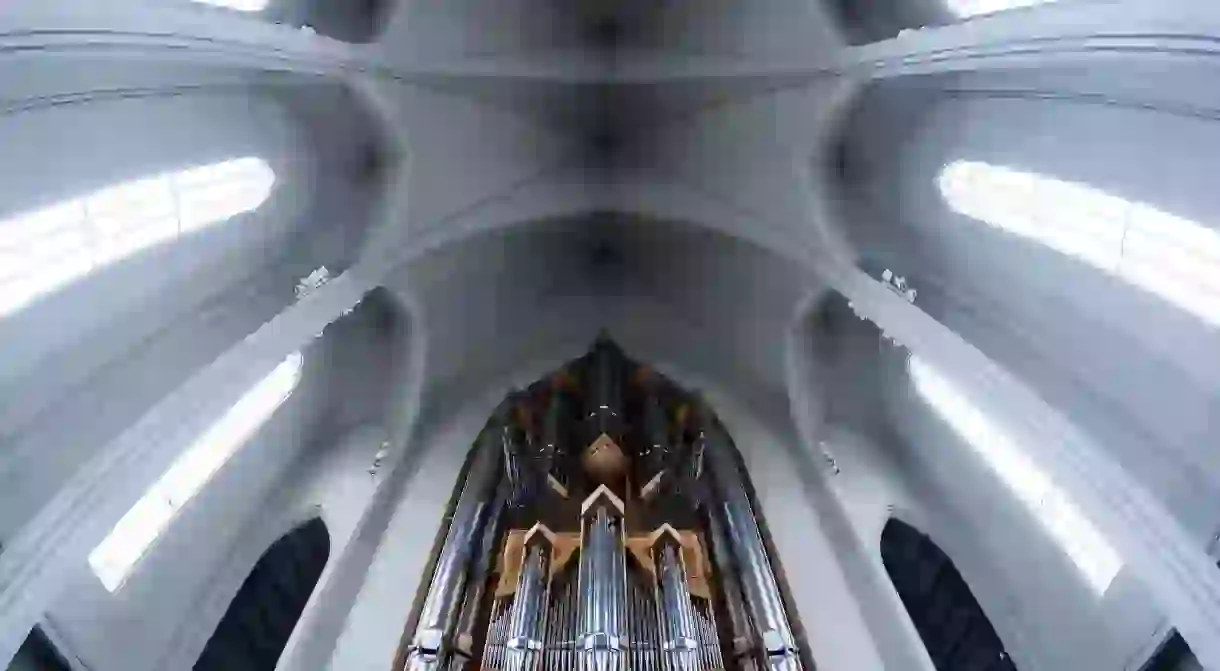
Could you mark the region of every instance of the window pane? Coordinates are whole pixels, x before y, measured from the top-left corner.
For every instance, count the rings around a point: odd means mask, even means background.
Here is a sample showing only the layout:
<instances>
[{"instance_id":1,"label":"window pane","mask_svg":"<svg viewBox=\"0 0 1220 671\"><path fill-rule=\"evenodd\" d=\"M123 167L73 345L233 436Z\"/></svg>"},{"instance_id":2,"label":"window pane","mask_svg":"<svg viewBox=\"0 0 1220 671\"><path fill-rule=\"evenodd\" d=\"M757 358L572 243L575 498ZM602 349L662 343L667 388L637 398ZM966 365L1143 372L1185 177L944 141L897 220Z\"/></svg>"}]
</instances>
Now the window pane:
<instances>
[{"instance_id":1,"label":"window pane","mask_svg":"<svg viewBox=\"0 0 1220 671\"><path fill-rule=\"evenodd\" d=\"M200 436L116 525L109 535L89 554L89 564L108 590L113 592L119 587L139 560L169 525L177 511L205 486L210 479L274 412L291 393L299 380L302 361L300 353L293 353L241 398L211 427Z\"/></svg>"},{"instance_id":2,"label":"window pane","mask_svg":"<svg viewBox=\"0 0 1220 671\"><path fill-rule=\"evenodd\" d=\"M183 234L257 208L269 197L275 178L269 166L260 159L247 157L126 182L47 208L0 221L0 317L13 313L35 300L81 278L96 269L174 239Z\"/></svg>"},{"instance_id":3,"label":"window pane","mask_svg":"<svg viewBox=\"0 0 1220 671\"><path fill-rule=\"evenodd\" d=\"M1083 515L1065 492L1056 486L1053 482L1001 428L994 424L949 381L913 355L908 361L908 369L915 389L944 420L984 461L1043 525L1098 593L1104 593L1123 565L1117 553L1104 537Z\"/></svg>"},{"instance_id":4,"label":"window pane","mask_svg":"<svg viewBox=\"0 0 1220 671\"><path fill-rule=\"evenodd\" d=\"M1203 319L1206 323L1220 327L1220 231L1084 185L979 162L956 161L943 169L937 183L950 208L988 225L1037 242L1115 276Z\"/></svg>"},{"instance_id":5,"label":"window pane","mask_svg":"<svg viewBox=\"0 0 1220 671\"><path fill-rule=\"evenodd\" d=\"M169 524L175 510L161 497L145 496L119 521L111 533L89 556L90 565L108 590L115 591L125 578L130 567L134 565L146 547L151 545L159 531Z\"/></svg>"},{"instance_id":6,"label":"window pane","mask_svg":"<svg viewBox=\"0 0 1220 671\"><path fill-rule=\"evenodd\" d=\"M993 13L1005 10L1047 3L1054 0L948 0L947 4L951 11L960 17L970 17Z\"/></svg>"},{"instance_id":7,"label":"window pane","mask_svg":"<svg viewBox=\"0 0 1220 671\"><path fill-rule=\"evenodd\" d=\"M194 0L199 3L210 5L246 12L255 12L260 11L266 8L270 0Z\"/></svg>"}]
</instances>

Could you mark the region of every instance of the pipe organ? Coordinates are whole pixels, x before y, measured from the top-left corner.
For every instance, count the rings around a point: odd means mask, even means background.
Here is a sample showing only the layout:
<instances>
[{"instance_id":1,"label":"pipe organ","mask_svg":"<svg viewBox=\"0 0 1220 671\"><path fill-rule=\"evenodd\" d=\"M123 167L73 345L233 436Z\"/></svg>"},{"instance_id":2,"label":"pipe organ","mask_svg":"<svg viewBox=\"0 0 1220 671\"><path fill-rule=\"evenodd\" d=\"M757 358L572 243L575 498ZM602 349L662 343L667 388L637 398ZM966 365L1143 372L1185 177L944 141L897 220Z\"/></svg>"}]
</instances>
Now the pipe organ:
<instances>
[{"instance_id":1,"label":"pipe organ","mask_svg":"<svg viewBox=\"0 0 1220 671\"><path fill-rule=\"evenodd\" d=\"M589 353L546 379L505 399L481 434L466 467L449 527L437 551L432 576L395 665L397 671L802 671L805 667L738 456L728 437L705 404L646 367L631 363L611 341L600 338Z\"/></svg>"}]
</instances>

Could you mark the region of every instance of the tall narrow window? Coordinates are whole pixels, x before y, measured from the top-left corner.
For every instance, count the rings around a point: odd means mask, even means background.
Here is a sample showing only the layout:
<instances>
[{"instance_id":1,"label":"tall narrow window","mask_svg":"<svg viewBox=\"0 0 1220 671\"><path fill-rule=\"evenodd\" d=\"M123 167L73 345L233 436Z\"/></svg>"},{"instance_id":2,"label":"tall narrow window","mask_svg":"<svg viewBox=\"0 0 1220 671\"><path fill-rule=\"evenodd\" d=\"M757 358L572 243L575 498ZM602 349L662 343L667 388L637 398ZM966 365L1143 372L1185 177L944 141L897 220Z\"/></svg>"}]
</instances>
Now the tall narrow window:
<instances>
[{"instance_id":1,"label":"tall narrow window","mask_svg":"<svg viewBox=\"0 0 1220 671\"><path fill-rule=\"evenodd\" d=\"M1044 4L1055 0L948 0L947 3L950 10L960 17L965 18L995 13L1005 10Z\"/></svg>"},{"instance_id":2,"label":"tall narrow window","mask_svg":"<svg viewBox=\"0 0 1220 671\"><path fill-rule=\"evenodd\" d=\"M257 669L274 669L319 580L329 558L330 540L326 524L319 518L314 518L281 538L269 547L246 578L193 667L194 671L230 671Z\"/></svg>"},{"instance_id":3,"label":"tall narrow window","mask_svg":"<svg viewBox=\"0 0 1220 671\"><path fill-rule=\"evenodd\" d=\"M117 524L111 532L90 554L88 560L93 570L108 590L115 591L180 510L241 447L289 396L299 380L302 361L300 353L294 353L243 396L178 458L169 469Z\"/></svg>"},{"instance_id":4,"label":"tall narrow window","mask_svg":"<svg viewBox=\"0 0 1220 671\"><path fill-rule=\"evenodd\" d=\"M1172 215L1142 203L1125 200L1088 186L981 162L957 161L944 168L938 180L940 190L953 209L1003 231L1028 238L1094 266L1163 299L1215 326L1220 326L1220 232L1192 221Z\"/></svg>"},{"instance_id":5,"label":"tall narrow window","mask_svg":"<svg viewBox=\"0 0 1220 671\"><path fill-rule=\"evenodd\" d=\"M1113 547L1082 513L1066 493L1053 483L1050 479L1003 430L971 403L952 383L919 359L912 356L908 362L908 369L915 389L945 421L971 447L1045 527L1051 536L1062 548L1097 593L1104 593L1122 566L1122 561Z\"/></svg>"},{"instance_id":6,"label":"tall narrow window","mask_svg":"<svg viewBox=\"0 0 1220 671\"><path fill-rule=\"evenodd\" d=\"M949 557L926 535L899 520L889 519L881 534L880 547L883 564L937 671L1017 671L990 619Z\"/></svg>"},{"instance_id":7,"label":"tall narrow window","mask_svg":"<svg viewBox=\"0 0 1220 671\"><path fill-rule=\"evenodd\" d=\"M100 268L257 207L268 198L276 176L262 159L246 157L122 183L70 201L0 221L0 318Z\"/></svg>"}]
</instances>

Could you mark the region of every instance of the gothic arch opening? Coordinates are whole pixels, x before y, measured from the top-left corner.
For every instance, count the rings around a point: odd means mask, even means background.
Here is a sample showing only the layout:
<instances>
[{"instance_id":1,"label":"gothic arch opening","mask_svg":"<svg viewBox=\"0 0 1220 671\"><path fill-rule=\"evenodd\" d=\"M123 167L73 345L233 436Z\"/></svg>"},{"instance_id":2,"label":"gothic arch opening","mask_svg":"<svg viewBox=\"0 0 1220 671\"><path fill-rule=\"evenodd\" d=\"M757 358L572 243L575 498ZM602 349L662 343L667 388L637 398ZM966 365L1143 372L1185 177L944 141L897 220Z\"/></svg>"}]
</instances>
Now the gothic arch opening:
<instances>
[{"instance_id":1,"label":"gothic arch opening","mask_svg":"<svg viewBox=\"0 0 1220 671\"><path fill-rule=\"evenodd\" d=\"M883 563L935 666L938 671L1016 671L1016 667L987 616L949 557L926 535L902 521L891 518L882 531L880 544Z\"/></svg>"},{"instance_id":2,"label":"gothic arch opening","mask_svg":"<svg viewBox=\"0 0 1220 671\"><path fill-rule=\"evenodd\" d=\"M265 551L238 591L194 667L196 671L228 671L274 669L276 664L324 569L330 554L330 538L325 522L315 517L280 538Z\"/></svg>"},{"instance_id":3,"label":"gothic arch opening","mask_svg":"<svg viewBox=\"0 0 1220 671\"><path fill-rule=\"evenodd\" d=\"M25 640L8 666L8 671L71 671L71 667L65 660L44 632L41 626L35 626Z\"/></svg>"},{"instance_id":4,"label":"gothic arch opening","mask_svg":"<svg viewBox=\"0 0 1220 671\"><path fill-rule=\"evenodd\" d=\"M769 669L800 671L808 667L801 633L747 475L730 437L705 403L648 367L629 360L614 342L602 336L589 353L525 389L509 394L480 434L457 485L449 526L434 555L433 565L393 669L475 668L504 671L592 668L622 671L663 668L726 671Z\"/></svg>"}]
</instances>

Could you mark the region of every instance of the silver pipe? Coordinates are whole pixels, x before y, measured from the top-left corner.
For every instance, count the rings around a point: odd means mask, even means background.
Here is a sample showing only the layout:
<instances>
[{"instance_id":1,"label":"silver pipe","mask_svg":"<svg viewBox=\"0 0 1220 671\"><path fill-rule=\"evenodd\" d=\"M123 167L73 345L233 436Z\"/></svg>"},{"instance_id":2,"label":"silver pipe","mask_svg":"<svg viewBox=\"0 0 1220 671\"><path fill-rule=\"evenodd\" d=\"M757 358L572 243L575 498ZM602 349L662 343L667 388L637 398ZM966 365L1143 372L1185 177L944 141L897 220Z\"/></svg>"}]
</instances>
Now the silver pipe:
<instances>
[{"instance_id":1,"label":"silver pipe","mask_svg":"<svg viewBox=\"0 0 1220 671\"><path fill-rule=\"evenodd\" d=\"M724 534L737 566L745 601L755 627L755 639L762 653L763 661L768 668L778 671L801 671L802 666L790 624L786 614L779 588L769 562L759 527L744 487L739 469L731 453L725 437L705 419L704 436L706 443L704 452L718 495L718 505L709 511L709 517L721 517ZM705 418L711 416L706 412L701 415Z\"/></svg>"},{"instance_id":2,"label":"silver pipe","mask_svg":"<svg viewBox=\"0 0 1220 671\"><path fill-rule=\"evenodd\" d=\"M712 644L712 652L716 669L725 670L725 665L723 654L723 650L718 637L718 631L715 619L714 611L709 603L707 610L707 627L709 634L709 639Z\"/></svg>"},{"instance_id":3,"label":"silver pipe","mask_svg":"<svg viewBox=\"0 0 1220 671\"><path fill-rule=\"evenodd\" d=\"M505 633L508 622L508 613L511 607L511 601L504 601L500 607L497 622L495 640L495 648L493 654L494 669L499 670L503 668L503 658L505 651L505 644L506 637Z\"/></svg>"},{"instance_id":4,"label":"silver pipe","mask_svg":"<svg viewBox=\"0 0 1220 671\"><path fill-rule=\"evenodd\" d=\"M700 668L699 659L699 637L694 618L693 606L686 581L686 572L681 555L681 546L678 539L667 531L652 548L652 555L658 583L656 608L662 627L662 655L666 660L666 668L672 671L695 671Z\"/></svg>"},{"instance_id":5,"label":"silver pipe","mask_svg":"<svg viewBox=\"0 0 1220 671\"><path fill-rule=\"evenodd\" d=\"M651 613L645 620L649 662L650 667L659 670L663 669L663 654L660 648L660 624L659 619L656 615L655 604L657 599L655 583L650 591L642 593L642 606Z\"/></svg>"},{"instance_id":6,"label":"silver pipe","mask_svg":"<svg viewBox=\"0 0 1220 671\"><path fill-rule=\"evenodd\" d=\"M488 516L479 548L471 569L462 606L456 627L453 661L449 667L455 671L467 668L473 656L473 644L477 637L476 629L479 614L482 609L486 593L488 578L496 563L500 540L503 532L504 516L507 495L505 486L500 486Z\"/></svg>"},{"instance_id":7,"label":"silver pipe","mask_svg":"<svg viewBox=\"0 0 1220 671\"><path fill-rule=\"evenodd\" d=\"M565 671L573 671L575 667L575 650L577 635L577 619L579 597L578 584L569 581L567 602L565 606L566 632L564 641L565 649L564 658L565 662L564 667Z\"/></svg>"},{"instance_id":8,"label":"silver pipe","mask_svg":"<svg viewBox=\"0 0 1220 671\"><path fill-rule=\"evenodd\" d=\"M571 646L568 652L568 671L576 671L578 666L579 614L580 594L579 589L573 590L574 601L569 604L569 629L571 637Z\"/></svg>"},{"instance_id":9,"label":"silver pipe","mask_svg":"<svg viewBox=\"0 0 1220 671\"><path fill-rule=\"evenodd\" d=\"M489 620L489 624L482 661L484 669L497 669L499 668L495 661L497 648L500 644L499 632L505 603L501 600L496 600L493 604Z\"/></svg>"},{"instance_id":10,"label":"silver pipe","mask_svg":"<svg viewBox=\"0 0 1220 671\"><path fill-rule=\"evenodd\" d=\"M571 621L572 602L575 592L573 584L569 581L565 586L563 600L561 605L560 632L556 637L555 643L559 647L560 653L558 657L559 661L558 669L568 669L569 643L574 637L573 627Z\"/></svg>"},{"instance_id":11,"label":"silver pipe","mask_svg":"<svg viewBox=\"0 0 1220 671\"><path fill-rule=\"evenodd\" d=\"M587 547L582 548L579 578L582 587L580 645L581 671L619 671L623 669L625 632L622 627L625 593L622 589L625 578L622 561L623 547L620 522L621 512L605 501L595 501L584 517L583 539Z\"/></svg>"},{"instance_id":12,"label":"silver pipe","mask_svg":"<svg viewBox=\"0 0 1220 671\"><path fill-rule=\"evenodd\" d=\"M419 619L406 666L407 671L434 671L442 668L451 652L455 627L474 548L481 535L493 504L493 494L500 475L500 452L485 437L480 439L451 520Z\"/></svg>"},{"instance_id":13,"label":"silver pipe","mask_svg":"<svg viewBox=\"0 0 1220 671\"><path fill-rule=\"evenodd\" d=\"M543 660L544 668L551 669L556 668L556 660L557 650L554 645L555 635L559 632L558 619L562 604L559 601L551 600L548 606L547 622L546 631L543 639L544 643Z\"/></svg>"},{"instance_id":14,"label":"silver pipe","mask_svg":"<svg viewBox=\"0 0 1220 671\"><path fill-rule=\"evenodd\" d=\"M725 609L729 617L729 626L733 639L729 644L732 656L739 659L740 671L755 671L757 653L753 650L754 644L753 626L744 603L740 585L736 577L736 568L720 517L715 514L708 514L706 520L707 538L720 585L720 590L725 602Z\"/></svg>"},{"instance_id":15,"label":"silver pipe","mask_svg":"<svg viewBox=\"0 0 1220 671\"><path fill-rule=\"evenodd\" d=\"M552 549L552 544L536 526L526 540L525 557L518 579L517 587L509 620L505 671L536 671L539 667L545 646L545 626L548 604L549 577Z\"/></svg>"},{"instance_id":16,"label":"silver pipe","mask_svg":"<svg viewBox=\"0 0 1220 671\"><path fill-rule=\"evenodd\" d=\"M629 609L630 652L633 670L644 668L644 650L643 646L644 636L644 624L643 619L646 615L641 607L639 586L637 581L632 581L628 603Z\"/></svg>"},{"instance_id":17,"label":"silver pipe","mask_svg":"<svg viewBox=\"0 0 1220 671\"><path fill-rule=\"evenodd\" d=\"M549 669L563 669L564 652L563 643L567 636L566 625L566 607L569 591L569 585L565 584L556 602L557 611L556 622L556 628L553 634L548 636L548 644L553 652L553 660L549 665Z\"/></svg>"}]
</instances>

